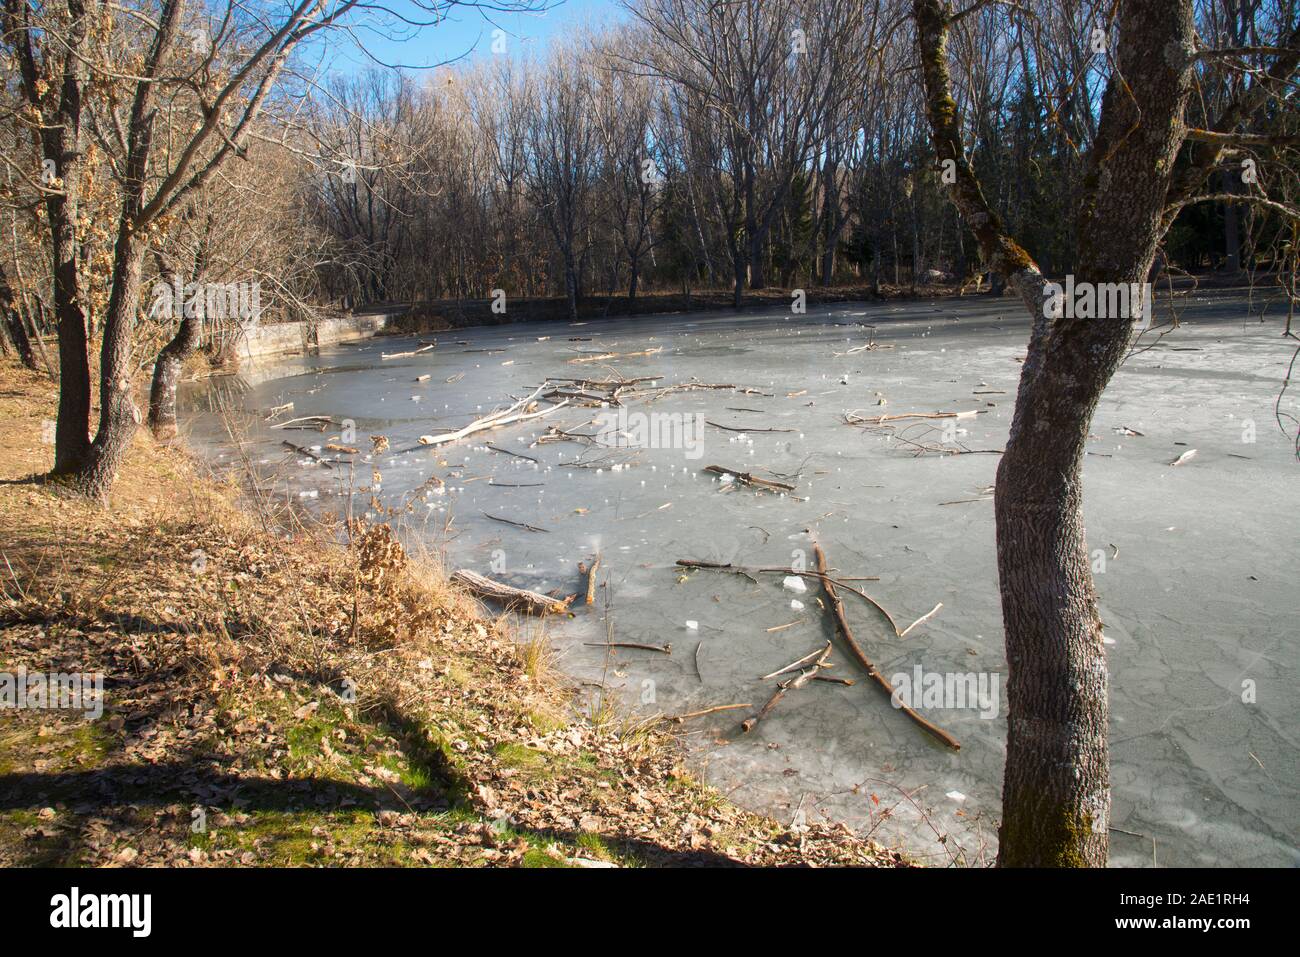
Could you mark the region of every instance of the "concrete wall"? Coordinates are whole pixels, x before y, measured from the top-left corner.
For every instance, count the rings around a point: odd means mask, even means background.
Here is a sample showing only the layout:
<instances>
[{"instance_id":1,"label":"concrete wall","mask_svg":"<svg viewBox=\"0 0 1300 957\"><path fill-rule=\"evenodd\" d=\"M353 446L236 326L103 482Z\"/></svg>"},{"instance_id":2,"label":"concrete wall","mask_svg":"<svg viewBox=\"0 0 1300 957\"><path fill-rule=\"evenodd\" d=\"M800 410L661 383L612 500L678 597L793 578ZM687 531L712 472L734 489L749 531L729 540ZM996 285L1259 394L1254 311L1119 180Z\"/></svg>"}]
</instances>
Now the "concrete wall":
<instances>
[{"instance_id":1,"label":"concrete wall","mask_svg":"<svg viewBox=\"0 0 1300 957\"><path fill-rule=\"evenodd\" d=\"M334 319L322 320L315 323L297 322L258 326L244 334L234 350L241 362L289 352L302 352L310 348L369 338L381 332L387 324L389 313L370 313Z\"/></svg>"}]
</instances>

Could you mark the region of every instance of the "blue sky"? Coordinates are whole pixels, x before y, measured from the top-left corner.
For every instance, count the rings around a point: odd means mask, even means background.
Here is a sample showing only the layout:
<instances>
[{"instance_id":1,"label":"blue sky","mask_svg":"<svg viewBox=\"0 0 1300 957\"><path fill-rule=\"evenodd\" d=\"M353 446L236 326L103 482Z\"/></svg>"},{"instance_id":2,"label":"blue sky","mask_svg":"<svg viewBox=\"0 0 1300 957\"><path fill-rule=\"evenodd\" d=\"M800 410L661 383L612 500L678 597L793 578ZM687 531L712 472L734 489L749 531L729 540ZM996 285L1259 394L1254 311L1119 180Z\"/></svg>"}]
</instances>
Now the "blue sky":
<instances>
[{"instance_id":1,"label":"blue sky","mask_svg":"<svg viewBox=\"0 0 1300 957\"><path fill-rule=\"evenodd\" d=\"M431 66L467 54L473 59L490 55L494 28L505 30L508 51L516 54L529 49L543 53L551 40L577 28L622 20L626 15L614 0L561 0L543 13L501 13L496 11L454 7L448 20L438 25L420 29L417 35L397 40L377 35L376 31L359 30L358 36L373 55L387 62L408 66ZM339 44L333 68L345 72L356 72L374 63L352 44ZM388 0L388 7L415 18L427 16L405 0Z\"/></svg>"}]
</instances>

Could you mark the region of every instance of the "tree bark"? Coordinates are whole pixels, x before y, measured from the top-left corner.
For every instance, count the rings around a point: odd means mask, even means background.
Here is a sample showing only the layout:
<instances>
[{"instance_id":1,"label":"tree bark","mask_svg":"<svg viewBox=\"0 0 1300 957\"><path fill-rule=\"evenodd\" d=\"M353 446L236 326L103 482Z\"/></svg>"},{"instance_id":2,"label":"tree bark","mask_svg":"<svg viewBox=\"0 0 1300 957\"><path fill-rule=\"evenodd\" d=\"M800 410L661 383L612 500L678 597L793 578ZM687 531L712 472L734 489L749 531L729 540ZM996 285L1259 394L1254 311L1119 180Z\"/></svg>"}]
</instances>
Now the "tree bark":
<instances>
[{"instance_id":1,"label":"tree bark","mask_svg":"<svg viewBox=\"0 0 1300 957\"><path fill-rule=\"evenodd\" d=\"M71 20L65 41L57 107L39 135L45 160L53 161L53 172L62 186L44 197L50 232L51 268L59 350L60 391L55 436L55 460L51 475L69 475L82 465L90 449L89 428L91 393L87 330L78 275L80 244L77 231L84 135L81 124L83 99L82 94L87 72L84 51L90 26L83 2L72 0L67 4ZM29 42L25 46L22 69L23 85L34 106L49 109L38 90L39 85Z\"/></svg>"},{"instance_id":2,"label":"tree bark","mask_svg":"<svg viewBox=\"0 0 1300 957\"><path fill-rule=\"evenodd\" d=\"M578 318L578 284L577 269L570 252L566 251L565 260L565 274L567 307L569 320L575 322Z\"/></svg>"},{"instance_id":3,"label":"tree bark","mask_svg":"<svg viewBox=\"0 0 1300 957\"><path fill-rule=\"evenodd\" d=\"M1132 315L1093 319L1045 318L1046 285L1034 261L1012 240L987 202L963 152L947 64L947 5L937 0L914 0L929 118L939 159L954 159L957 173L952 197L978 240L986 264L1010 280L1034 318L1008 442L998 470L995 497L998 563L1009 674L1009 717L999 861L1001 866L1104 866L1107 860L1110 805L1106 658L1082 519L1081 466L1088 429L1100 395L1125 354L1132 331ZM1159 237L1174 161L1186 133L1184 111L1191 88L1193 39L1191 0L1128 0L1121 7L1117 74L1124 77L1122 89L1112 80L1103 99L1102 122L1091 158L1080 220L1080 282L1145 282Z\"/></svg>"},{"instance_id":4,"label":"tree bark","mask_svg":"<svg viewBox=\"0 0 1300 957\"><path fill-rule=\"evenodd\" d=\"M177 433L176 399L178 377L186 360L199 344L202 321L197 317L185 315L176 334L159 353L155 363L150 393L148 425L156 439L163 440L172 438Z\"/></svg>"},{"instance_id":5,"label":"tree bark","mask_svg":"<svg viewBox=\"0 0 1300 957\"><path fill-rule=\"evenodd\" d=\"M38 368L35 353L22 316L19 305L2 267L0 267L0 314L3 318L4 339L0 339L0 344L4 345L6 353L11 344L22 365L36 372Z\"/></svg>"},{"instance_id":6,"label":"tree bark","mask_svg":"<svg viewBox=\"0 0 1300 957\"><path fill-rule=\"evenodd\" d=\"M136 313L139 307L141 276L147 241L135 237L128 215L124 215L116 243L110 297L105 316L100 362L100 420L95 439L80 466L68 475L71 484L89 497L105 501L142 418L134 400L132 342Z\"/></svg>"}]
</instances>

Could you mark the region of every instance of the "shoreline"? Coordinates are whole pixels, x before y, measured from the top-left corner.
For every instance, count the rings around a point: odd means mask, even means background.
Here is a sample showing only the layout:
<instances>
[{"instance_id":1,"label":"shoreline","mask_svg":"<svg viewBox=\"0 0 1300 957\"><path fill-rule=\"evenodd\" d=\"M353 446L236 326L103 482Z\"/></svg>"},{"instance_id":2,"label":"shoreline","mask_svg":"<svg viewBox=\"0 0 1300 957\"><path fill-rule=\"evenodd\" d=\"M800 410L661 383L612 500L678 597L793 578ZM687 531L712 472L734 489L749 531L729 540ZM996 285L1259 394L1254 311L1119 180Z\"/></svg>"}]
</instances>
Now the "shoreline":
<instances>
[{"instance_id":1,"label":"shoreline","mask_svg":"<svg viewBox=\"0 0 1300 957\"><path fill-rule=\"evenodd\" d=\"M519 298L502 313L492 313L492 300L441 300L425 303L374 303L333 318L261 326L258 333L271 341L250 350L246 340L237 346L233 373L274 359L312 353L324 348L377 339L399 338L530 323L545 325L570 323L565 299L557 297ZM623 296L589 296L580 301L578 322L585 325L614 320L727 313L760 316L790 305L791 291L772 288L745 294L738 310L733 304L730 291L642 294L632 304ZM1015 309L1019 304L1009 292L997 297L987 290L963 294L958 287L944 283L912 287L884 285L878 295L868 285L805 289L807 309L840 305L882 305L893 302L954 301L1007 302ZM1172 295L1177 298L1200 293L1238 295L1279 288L1265 283L1252 287L1233 277L1211 275L1176 279L1172 285ZM1170 295L1170 286L1156 283L1156 304ZM328 327L323 340L319 330Z\"/></svg>"},{"instance_id":2,"label":"shoreline","mask_svg":"<svg viewBox=\"0 0 1300 957\"><path fill-rule=\"evenodd\" d=\"M323 537L301 529L286 538L267 514L249 513L238 489L205 476L187 447L160 445L141 429L107 510L38 479L48 457L41 424L54 408L54 384L6 360L0 408L9 418L0 499L0 532L8 576L0 609L1 671L97 673L103 680L102 715L52 710L6 711L5 746L0 752L0 864L8 866L787 866L910 866L903 855L856 836L842 825L810 822L794 830L732 804L685 769L685 747L657 722L635 722L604 707L594 721L580 714L543 644L518 644L503 616L490 620L437 569L406 554L386 525L353 527L352 544L322 549Z\"/></svg>"}]
</instances>

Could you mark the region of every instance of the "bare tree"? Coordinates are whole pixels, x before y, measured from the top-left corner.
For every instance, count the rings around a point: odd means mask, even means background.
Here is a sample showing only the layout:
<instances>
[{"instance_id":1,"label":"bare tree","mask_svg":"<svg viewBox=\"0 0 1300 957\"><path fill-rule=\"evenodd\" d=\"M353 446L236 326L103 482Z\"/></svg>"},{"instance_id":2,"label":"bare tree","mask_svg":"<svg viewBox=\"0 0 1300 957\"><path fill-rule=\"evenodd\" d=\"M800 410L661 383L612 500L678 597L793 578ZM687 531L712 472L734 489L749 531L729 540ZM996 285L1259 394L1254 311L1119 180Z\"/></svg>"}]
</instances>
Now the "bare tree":
<instances>
[{"instance_id":1,"label":"bare tree","mask_svg":"<svg viewBox=\"0 0 1300 957\"><path fill-rule=\"evenodd\" d=\"M988 5L980 1L956 13L944 0L913 0L913 11L929 121L939 162L954 174L951 193L990 268L1006 276L1033 319L1009 439L999 467L996 488L998 563L1009 672L1009 723L999 861L1008 866L1102 866L1107 860L1110 803L1108 741L1107 666L1082 518L1081 464L1089 425L1103 390L1125 356L1134 333L1133 311L1112 309L1095 318L1073 318L1070 310L1049 307L1060 298L1031 256L1012 238L989 202L965 152L949 67L948 44L954 20ZM1079 207L1077 285L1143 287L1171 217L1200 187L1268 93L1291 80L1300 54L1300 39L1293 29L1278 37L1270 65L1245 94L1231 100L1208 131L1189 130L1187 113L1201 51L1194 28L1192 0L1122 0L1099 45L1111 62ZM1179 158L1190 139L1190 156Z\"/></svg>"},{"instance_id":2,"label":"bare tree","mask_svg":"<svg viewBox=\"0 0 1300 957\"><path fill-rule=\"evenodd\" d=\"M40 145L41 179L19 169L42 198L46 218L54 303L59 339L60 399L53 474L95 498L105 498L141 417L133 401L134 337L140 302L141 276L153 233L232 159L243 157L268 102L293 110L295 97L274 98L273 91L310 88L313 68L298 72L295 57L328 32L350 29L354 15L366 15L370 29L399 22L411 30L438 22L457 0L418 0L400 14L352 0L296 0L289 4L230 2L192 13L184 0L162 0L155 13L152 4L112 5L96 0L4 0L0 20L6 57L16 63L23 109L15 118L33 130ZM87 132L91 111L97 104L104 112L100 141L117 147L111 170L117 182L117 220L102 316L98 430L92 443L89 432L91 397L89 356L91 305L79 268L84 263L82 207L87 181ZM161 105L173 106L188 96L195 122L173 125ZM505 7L535 9L537 4L521 0Z\"/></svg>"},{"instance_id":3,"label":"bare tree","mask_svg":"<svg viewBox=\"0 0 1300 957\"><path fill-rule=\"evenodd\" d=\"M598 135L594 118L592 81L585 62L572 50L559 50L552 56L536 89L528 132L528 162L525 168L526 183L561 256L569 317L576 320L580 286L579 263L583 255L590 197L596 180Z\"/></svg>"}]
</instances>

